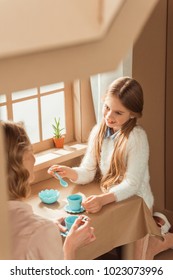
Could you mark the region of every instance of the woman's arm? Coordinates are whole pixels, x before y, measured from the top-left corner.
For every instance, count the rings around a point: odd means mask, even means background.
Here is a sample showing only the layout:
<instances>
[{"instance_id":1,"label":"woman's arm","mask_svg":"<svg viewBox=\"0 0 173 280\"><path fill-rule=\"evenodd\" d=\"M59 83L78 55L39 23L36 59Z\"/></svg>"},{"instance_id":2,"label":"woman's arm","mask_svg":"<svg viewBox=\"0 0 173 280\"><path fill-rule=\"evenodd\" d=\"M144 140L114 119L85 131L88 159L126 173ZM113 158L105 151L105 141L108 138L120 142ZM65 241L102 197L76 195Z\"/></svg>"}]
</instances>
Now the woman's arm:
<instances>
[{"instance_id":1,"label":"woman's arm","mask_svg":"<svg viewBox=\"0 0 173 280\"><path fill-rule=\"evenodd\" d=\"M78 249L94 241L96 238L94 234L94 228L90 226L90 219L87 217L84 222L82 221L84 216L82 214L75 222L71 228L65 240L63 248L64 252L64 259L69 260L74 260L76 257L76 253Z\"/></svg>"},{"instance_id":2,"label":"woman's arm","mask_svg":"<svg viewBox=\"0 0 173 280\"><path fill-rule=\"evenodd\" d=\"M85 216L81 214L75 222L68 234L65 240L64 244L62 244L62 239L60 235L59 223L64 219L60 219L56 224L52 221L41 219L40 224L34 232L32 236L28 240L28 247L26 251L27 253L25 257L27 259L40 259L44 260L48 259L55 260L60 260L64 259L69 260L75 259L77 250L82 247L92 242L96 239L93 227L91 227L89 218L85 219L85 222L82 221ZM65 231L63 225L60 228L63 231Z\"/></svg>"},{"instance_id":3,"label":"woman's arm","mask_svg":"<svg viewBox=\"0 0 173 280\"><path fill-rule=\"evenodd\" d=\"M37 259L44 260L59 260L64 259L63 247L62 240L59 229L58 228L52 221L45 220L43 219L39 226L35 230L28 240L28 247L26 250L27 252L26 259L37 260Z\"/></svg>"}]
</instances>

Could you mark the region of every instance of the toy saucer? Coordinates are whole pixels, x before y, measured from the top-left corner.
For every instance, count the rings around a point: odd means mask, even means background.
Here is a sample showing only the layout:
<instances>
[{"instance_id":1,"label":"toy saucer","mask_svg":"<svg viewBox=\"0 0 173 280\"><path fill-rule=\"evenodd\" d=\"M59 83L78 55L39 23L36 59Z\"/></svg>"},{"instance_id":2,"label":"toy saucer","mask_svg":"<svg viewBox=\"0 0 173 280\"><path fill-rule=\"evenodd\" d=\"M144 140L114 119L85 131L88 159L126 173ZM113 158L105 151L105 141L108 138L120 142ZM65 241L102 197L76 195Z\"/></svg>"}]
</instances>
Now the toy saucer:
<instances>
[{"instance_id":1,"label":"toy saucer","mask_svg":"<svg viewBox=\"0 0 173 280\"><path fill-rule=\"evenodd\" d=\"M82 205L80 209L75 211L76 210L71 210L71 209L68 204L66 205L65 205L64 209L66 212L76 214L74 213L78 214L76 213L81 213L85 211L84 207Z\"/></svg>"}]
</instances>

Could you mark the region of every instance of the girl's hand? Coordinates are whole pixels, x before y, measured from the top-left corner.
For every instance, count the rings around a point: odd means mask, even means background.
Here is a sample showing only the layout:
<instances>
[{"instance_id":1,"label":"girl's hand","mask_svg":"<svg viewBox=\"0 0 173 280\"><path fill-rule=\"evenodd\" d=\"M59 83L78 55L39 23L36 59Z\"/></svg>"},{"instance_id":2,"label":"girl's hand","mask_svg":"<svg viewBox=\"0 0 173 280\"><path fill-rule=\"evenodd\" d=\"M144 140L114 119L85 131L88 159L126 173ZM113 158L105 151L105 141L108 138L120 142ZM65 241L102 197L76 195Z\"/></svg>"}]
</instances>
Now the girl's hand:
<instances>
[{"instance_id":1,"label":"girl's hand","mask_svg":"<svg viewBox=\"0 0 173 280\"><path fill-rule=\"evenodd\" d=\"M56 178L54 174L54 172L56 172L63 178L65 177L73 181L76 181L78 177L77 173L76 172L76 171L71 168L67 166L55 165L52 166L48 169L48 173L54 177Z\"/></svg>"},{"instance_id":2,"label":"girl's hand","mask_svg":"<svg viewBox=\"0 0 173 280\"><path fill-rule=\"evenodd\" d=\"M95 213L99 211L100 211L103 206L102 199L102 197L98 195L92 195L90 196L85 200L82 202L82 205L86 210L87 211L91 213Z\"/></svg>"},{"instance_id":3,"label":"girl's hand","mask_svg":"<svg viewBox=\"0 0 173 280\"><path fill-rule=\"evenodd\" d=\"M95 213L101 210L103 206L116 201L116 197L115 197L114 193L103 193L105 194L96 195L92 195L87 198L87 199L82 202L82 205L86 210L87 211L91 213Z\"/></svg>"}]
</instances>

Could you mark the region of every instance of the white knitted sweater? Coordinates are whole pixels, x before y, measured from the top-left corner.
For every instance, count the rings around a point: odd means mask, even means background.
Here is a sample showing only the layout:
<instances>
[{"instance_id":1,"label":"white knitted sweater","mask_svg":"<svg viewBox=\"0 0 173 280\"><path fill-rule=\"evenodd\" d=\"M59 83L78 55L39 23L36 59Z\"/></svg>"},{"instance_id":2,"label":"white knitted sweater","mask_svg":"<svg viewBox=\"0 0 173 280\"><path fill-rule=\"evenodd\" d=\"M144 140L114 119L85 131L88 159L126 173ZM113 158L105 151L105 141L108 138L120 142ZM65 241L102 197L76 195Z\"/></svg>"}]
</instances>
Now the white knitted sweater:
<instances>
[{"instance_id":1,"label":"white knitted sweater","mask_svg":"<svg viewBox=\"0 0 173 280\"><path fill-rule=\"evenodd\" d=\"M127 146L127 168L126 172L125 177L121 183L117 185L113 185L109 190L109 192L115 193L116 201L121 201L135 195L142 197L147 205L150 209L152 208L154 199L151 190L149 180L150 180L148 163L149 157L149 147L146 133L141 126L136 126L131 132L128 139ZM88 146L86 153L79 167L72 167L76 171L78 175L78 179L74 183L81 184L85 184L90 183L94 179L96 172L97 168L96 159L93 154L92 150L94 141L94 138L98 131L98 125L96 125L91 132L89 139ZM114 148L114 141L110 138L105 138L103 141L101 152L100 168L102 175L106 174L109 168L112 155Z\"/></svg>"}]
</instances>

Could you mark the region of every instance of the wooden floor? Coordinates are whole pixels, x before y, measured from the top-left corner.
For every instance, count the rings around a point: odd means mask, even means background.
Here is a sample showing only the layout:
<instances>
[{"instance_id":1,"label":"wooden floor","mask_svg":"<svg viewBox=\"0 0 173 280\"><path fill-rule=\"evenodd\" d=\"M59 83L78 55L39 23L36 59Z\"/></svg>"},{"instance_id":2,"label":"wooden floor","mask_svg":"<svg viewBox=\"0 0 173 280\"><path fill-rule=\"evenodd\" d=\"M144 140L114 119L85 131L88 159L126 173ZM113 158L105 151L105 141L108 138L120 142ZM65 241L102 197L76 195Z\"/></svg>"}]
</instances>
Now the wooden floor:
<instances>
[{"instance_id":1,"label":"wooden floor","mask_svg":"<svg viewBox=\"0 0 173 280\"><path fill-rule=\"evenodd\" d=\"M163 252L159 254L155 257L155 260L173 260L173 249L169 249L169 250Z\"/></svg>"},{"instance_id":2,"label":"wooden floor","mask_svg":"<svg viewBox=\"0 0 173 280\"><path fill-rule=\"evenodd\" d=\"M115 259L120 260L121 258L121 250L119 246L115 251L115 249L111 251L110 252L103 255L96 259L97 260L117 260ZM167 250L161 253L156 256L155 256L154 260L173 260L173 249L168 249L170 250Z\"/></svg>"}]
</instances>

